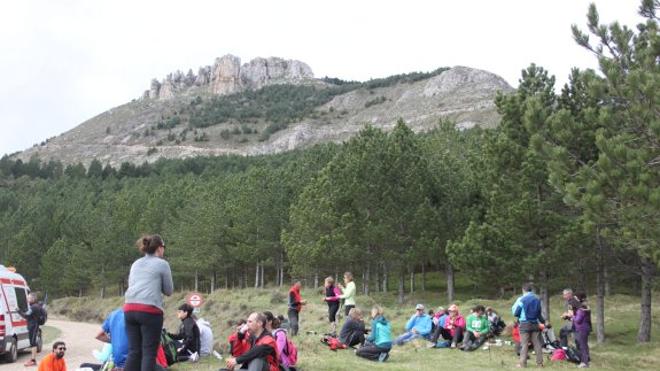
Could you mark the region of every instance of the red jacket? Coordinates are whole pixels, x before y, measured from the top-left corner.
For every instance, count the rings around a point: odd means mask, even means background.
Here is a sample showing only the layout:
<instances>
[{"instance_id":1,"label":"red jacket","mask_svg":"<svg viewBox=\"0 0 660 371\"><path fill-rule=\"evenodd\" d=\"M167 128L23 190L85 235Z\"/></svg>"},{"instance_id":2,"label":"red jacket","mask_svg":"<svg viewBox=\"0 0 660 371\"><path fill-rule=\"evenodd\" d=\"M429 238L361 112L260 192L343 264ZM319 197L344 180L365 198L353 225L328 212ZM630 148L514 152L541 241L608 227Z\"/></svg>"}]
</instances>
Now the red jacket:
<instances>
[{"instance_id":1,"label":"red jacket","mask_svg":"<svg viewBox=\"0 0 660 371\"><path fill-rule=\"evenodd\" d=\"M238 357L245 353L250 347L250 346L247 340L247 335L243 339L239 339L238 332L234 332L228 337L228 341L230 346L230 354L234 357Z\"/></svg>"},{"instance_id":2,"label":"red jacket","mask_svg":"<svg viewBox=\"0 0 660 371\"><path fill-rule=\"evenodd\" d=\"M250 361L256 358L264 358L269 365L269 371L279 371L279 351L275 339L270 332L264 330L260 337L256 339L251 335L247 335L246 338L249 336L248 343L250 348L241 356L236 358L236 362L242 364L249 364Z\"/></svg>"},{"instance_id":3,"label":"red jacket","mask_svg":"<svg viewBox=\"0 0 660 371\"><path fill-rule=\"evenodd\" d=\"M302 298L300 293L300 289L294 285L290 288L289 293L288 305L289 309L293 309L297 311L298 312L300 312L302 308Z\"/></svg>"}]
</instances>

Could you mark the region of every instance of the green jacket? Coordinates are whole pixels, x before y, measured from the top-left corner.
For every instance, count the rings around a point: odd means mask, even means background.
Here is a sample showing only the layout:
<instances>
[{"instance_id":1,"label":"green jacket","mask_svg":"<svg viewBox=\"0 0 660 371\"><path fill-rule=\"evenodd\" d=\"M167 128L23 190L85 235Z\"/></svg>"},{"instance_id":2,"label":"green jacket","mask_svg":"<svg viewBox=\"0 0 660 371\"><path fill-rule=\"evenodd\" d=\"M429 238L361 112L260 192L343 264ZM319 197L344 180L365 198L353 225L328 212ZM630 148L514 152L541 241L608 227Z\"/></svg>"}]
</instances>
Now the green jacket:
<instances>
[{"instance_id":1,"label":"green jacket","mask_svg":"<svg viewBox=\"0 0 660 371\"><path fill-rule=\"evenodd\" d=\"M339 296L340 299L345 299L344 305L351 305L355 306L356 304L355 297L356 291L356 287L355 283L351 280L342 291L342 295Z\"/></svg>"},{"instance_id":2,"label":"green jacket","mask_svg":"<svg viewBox=\"0 0 660 371\"><path fill-rule=\"evenodd\" d=\"M487 315L478 316L473 313L468 316L466 320L466 331L476 332L481 334L489 332L489 323Z\"/></svg>"}]
</instances>

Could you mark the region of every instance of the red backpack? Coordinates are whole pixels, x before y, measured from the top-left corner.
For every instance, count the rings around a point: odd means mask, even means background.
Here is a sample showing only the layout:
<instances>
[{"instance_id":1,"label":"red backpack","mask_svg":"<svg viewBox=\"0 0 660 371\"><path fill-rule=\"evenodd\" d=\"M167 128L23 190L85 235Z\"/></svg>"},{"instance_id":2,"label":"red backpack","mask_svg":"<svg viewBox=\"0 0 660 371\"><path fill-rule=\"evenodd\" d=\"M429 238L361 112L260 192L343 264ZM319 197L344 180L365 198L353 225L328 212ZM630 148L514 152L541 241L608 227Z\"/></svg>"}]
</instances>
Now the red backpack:
<instances>
[{"instance_id":1,"label":"red backpack","mask_svg":"<svg viewBox=\"0 0 660 371\"><path fill-rule=\"evenodd\" d=\"M284 333L286 340L286 344L280 355L280 359L285 366L287 367L291 366L295 366L297 362L297 348L287 335L286 330L282 329L277 329L272 333L276 340L279 333Z\"/></svg>"}]
</instances>

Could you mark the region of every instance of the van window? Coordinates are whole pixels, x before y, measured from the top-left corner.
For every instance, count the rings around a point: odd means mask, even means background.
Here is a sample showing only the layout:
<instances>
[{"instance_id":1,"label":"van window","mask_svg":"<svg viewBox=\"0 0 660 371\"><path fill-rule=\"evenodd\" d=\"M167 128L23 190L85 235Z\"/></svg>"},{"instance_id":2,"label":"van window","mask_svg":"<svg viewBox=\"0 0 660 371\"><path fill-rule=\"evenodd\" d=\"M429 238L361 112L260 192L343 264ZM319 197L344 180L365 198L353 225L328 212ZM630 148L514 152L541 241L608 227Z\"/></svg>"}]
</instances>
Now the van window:
<instances>
[{"instance_id":1,"label":"van window","mask_svg":"<svg viewBox=\"0 0 660 371\"><path fill-rule=\"evenodd\" d=\"M26 293L25 289L18 287L14 287L15 291L18 308L22 311L25 312L28 310L28 306Z\"/></svg>"}]
</instances>

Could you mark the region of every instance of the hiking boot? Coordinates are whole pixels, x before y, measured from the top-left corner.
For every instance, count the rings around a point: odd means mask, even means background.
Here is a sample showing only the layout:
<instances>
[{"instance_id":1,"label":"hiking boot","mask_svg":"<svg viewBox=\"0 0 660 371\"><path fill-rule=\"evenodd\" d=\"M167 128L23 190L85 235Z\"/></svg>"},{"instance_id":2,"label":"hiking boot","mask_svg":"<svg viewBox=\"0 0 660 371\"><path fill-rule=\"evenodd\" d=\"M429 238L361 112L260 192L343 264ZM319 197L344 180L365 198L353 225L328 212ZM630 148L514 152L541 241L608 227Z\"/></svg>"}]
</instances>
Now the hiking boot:
<instances>
[{"instance_id":1,"label":"hiking boot","mask_svg":"<svg viewBox=\"0 0 660 371\"><path fill-rule=\"evenodd\" d=\"M458 345L454 342L451 343L451 348L456 348L457 346Z\"/></svg>"},{"instance_id":2,"label":"hiking boot","mask_svg":"<svg viewBox=\"0 0 660 371\"><path fill-rule=\"evenodd\" d=\"M430 342L432 343L427 344L427 348L434 348L436 347L436 343Z\"/></svg>"},{"instance_id":3,"label":"hiking boot","mask_svg":"<svg viewBox=\"0 0 660 371\"><path fill-rule=\"evenodd\" d=\"M23 366L27 367L36 366L37 364L37 362L33 359L31 359L23 364L25 365Z\"/></svg>"},{"instance_id":4,"label":"hiking boot","mask_svg":"<svg viewBox=\"0 0 660 371\"><path fill-rule=\"evenodd\" d=\"M576 367L579 368L589 368L589 365L585 363L581 363Z\"/></svg>"},{"instance_id":5,"label":"hiking boot","mask_svg":"<svg viewBox=\"0 0 660 371\"><path fill-rule=\"evenodd\" d=\"M379 354L378 361L380 362L385 362L389 357L389 352L383 352Z\"/></svg>"}]
</instances>

